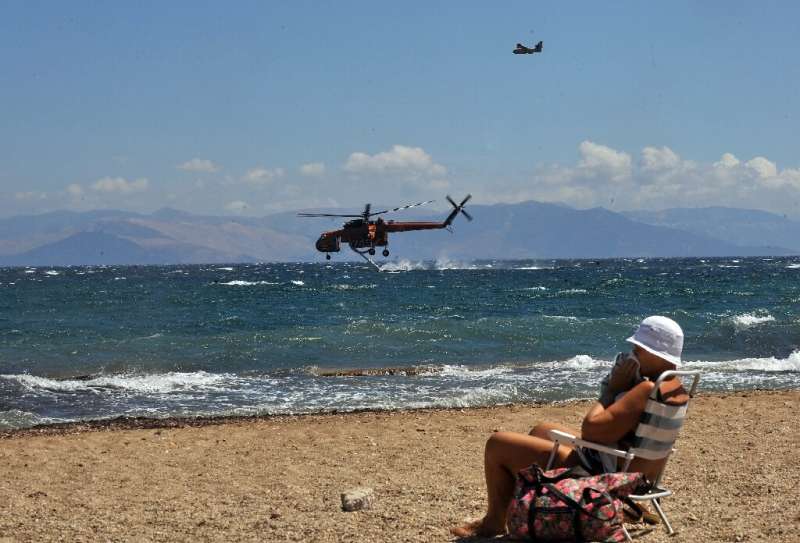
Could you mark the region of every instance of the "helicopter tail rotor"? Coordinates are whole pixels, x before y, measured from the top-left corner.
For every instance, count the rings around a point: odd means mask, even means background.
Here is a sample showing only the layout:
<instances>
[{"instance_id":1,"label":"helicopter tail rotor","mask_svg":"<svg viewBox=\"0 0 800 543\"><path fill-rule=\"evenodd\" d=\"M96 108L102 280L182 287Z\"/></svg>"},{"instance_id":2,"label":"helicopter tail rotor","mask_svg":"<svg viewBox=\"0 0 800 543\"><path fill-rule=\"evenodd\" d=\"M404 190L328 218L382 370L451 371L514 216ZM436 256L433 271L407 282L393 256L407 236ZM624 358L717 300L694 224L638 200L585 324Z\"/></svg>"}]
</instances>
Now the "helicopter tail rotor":
<instances>
[{"instance_id":1,"label":"helicopter tail rotor","mask_svg":"<svg viewBox=\"0 0 800 543\"><path fill-rule=\"evenodd\" d=\"M466 217L468 221L472 221L472 216L464 210L464 207L472 196L471 194L467 194L467 196L462 200L460 204L455 203L451 197L447 195L447 200L453 207L453 209L444 221L445 226L450 226L455 219L458 215L460 213Z\"/></svg>"},{"instance_id":2,"label":"helicopter tail rotor","mask_svg":"<svg viewBox=\"0 0 800 543\"><path fill-rule=\"evenodd\" d=\"M468 221L472 221L473 217L463 209L466 204L471 198L471 194L468 194L461 202L460 204L456 204L456 203L449 195L445 198L450 202L454 209L450 214L445 220L445 225L448 226L450 225L459 213L463 214Z\"/></svg>"}]
</instances>

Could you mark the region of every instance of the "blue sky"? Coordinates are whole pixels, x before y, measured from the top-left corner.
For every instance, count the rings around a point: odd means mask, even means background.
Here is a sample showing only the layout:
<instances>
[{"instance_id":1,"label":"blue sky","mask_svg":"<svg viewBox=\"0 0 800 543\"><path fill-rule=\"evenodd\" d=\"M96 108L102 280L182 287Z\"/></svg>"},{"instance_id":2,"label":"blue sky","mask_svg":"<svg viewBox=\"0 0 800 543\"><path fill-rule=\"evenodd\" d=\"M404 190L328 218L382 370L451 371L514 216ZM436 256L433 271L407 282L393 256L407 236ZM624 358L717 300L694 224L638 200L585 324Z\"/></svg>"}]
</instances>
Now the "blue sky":
<instances>
[{"instance_id":1,"label":"blue sky","mask_svg":"<svg viewBox=\"0 0 800 543\"><path fill-rule=\"evenodd\" d=\"M4 2L0 31L0 216L68 209L117 208L148 212L167 206L200 213L261 215L277 211L324 206L361 207L365 201L392 204L473 192L476 202L559 201L578 207L602 206L619 210L715 205L754 207L800 217L800 4L789 2L552 3L424 2L232 2L18 2ZM516 41L532 44L541 39L545 44L542 55L511 55Z\"/></svg>"}]
</instances>

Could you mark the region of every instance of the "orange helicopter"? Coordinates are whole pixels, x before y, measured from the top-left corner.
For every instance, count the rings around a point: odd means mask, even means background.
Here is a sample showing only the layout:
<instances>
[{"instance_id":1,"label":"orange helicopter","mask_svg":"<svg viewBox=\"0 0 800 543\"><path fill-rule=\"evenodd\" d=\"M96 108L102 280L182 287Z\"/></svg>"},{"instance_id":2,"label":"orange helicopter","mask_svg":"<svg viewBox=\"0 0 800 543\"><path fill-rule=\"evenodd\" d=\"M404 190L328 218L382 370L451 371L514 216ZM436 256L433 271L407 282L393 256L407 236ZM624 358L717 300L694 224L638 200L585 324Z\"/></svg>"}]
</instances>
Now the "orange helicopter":
<instances>
[{"instance_id":1,"label":"orange helicopter","mask_svg":"<svg viewBox=\"0 0 800 543\"><path fill-rule=\"evenodd\" d=\"M463 214L470 222L472 218L463 208L472 196L468 194L459 205L448 196L446 198L454 208L443 222L413 222L385 221L380 217L376 220L371 220L372 217L423 205L433 202L432 200L371 213L371 204L366 204L364 211L360 214L297 213L302 217L352 217L353 219L346 222L341 229L322 233L316 243L316 250L326 253L326 259L330 260L332 252L339 252L341 243L346 243L353 251L374 264L366 255L374 255L377 247L384 247L382 255L388 258L388 233L420 230L427 230L448 228L459 213Z\"/></svg>"}]
</instances>

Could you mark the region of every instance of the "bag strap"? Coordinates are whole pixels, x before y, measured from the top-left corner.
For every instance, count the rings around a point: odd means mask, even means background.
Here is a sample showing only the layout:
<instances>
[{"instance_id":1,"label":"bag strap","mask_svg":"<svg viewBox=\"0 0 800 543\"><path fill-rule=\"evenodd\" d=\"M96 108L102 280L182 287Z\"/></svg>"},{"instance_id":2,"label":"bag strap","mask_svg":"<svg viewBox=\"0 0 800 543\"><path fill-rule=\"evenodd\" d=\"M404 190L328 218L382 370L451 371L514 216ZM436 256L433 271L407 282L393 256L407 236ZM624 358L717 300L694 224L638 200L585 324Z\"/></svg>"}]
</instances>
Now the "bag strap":
<instances>
[{"instance_id":1,"label":"bag strap","mask_svg":"<svg viewBox=\"0 0 800 543\"><path fill-rule=\"evenodd\" d=\"M544 483L553 483L569 478L582 478L591 476L582 466L576 465L555 476L548 476L539 468L538 479Z\"/></svg>"},{"instance_id":2,"label":"bag strap","mask_svg":"<svg viewBox=\"0 0 800 543\"><path fill-rule=\"evenodd\" d=\"M584 488L580 502L579 502L568 496L551 484L543 484L541 488L545 488L550 492L559 498L571 508L582 512L588 516L599 520L606 521L612 520L616 515L616 509L611 516L602 516L599 507L596 514L585 509L586 505L599 502L604 497L608 503L613 505L613 499L607 491L589 487ZM591 500L589 493L591 490L601 495ZM590 498L587 502L587 497Z\"/></svg>"}]
</instances>

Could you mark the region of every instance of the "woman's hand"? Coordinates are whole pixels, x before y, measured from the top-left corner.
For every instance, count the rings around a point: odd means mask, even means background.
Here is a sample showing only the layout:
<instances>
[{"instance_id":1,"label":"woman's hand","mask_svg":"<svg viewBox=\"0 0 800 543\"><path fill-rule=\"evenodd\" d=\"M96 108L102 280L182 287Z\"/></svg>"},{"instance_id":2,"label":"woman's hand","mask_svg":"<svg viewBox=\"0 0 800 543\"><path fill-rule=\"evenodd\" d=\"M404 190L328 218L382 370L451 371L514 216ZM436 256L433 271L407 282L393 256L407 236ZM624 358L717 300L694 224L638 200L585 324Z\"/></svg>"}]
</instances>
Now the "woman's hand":
<instances>
[{"instance_id":1,"label":"woman's hand","mask_svg":"<svg viewBox=\"0 0 800 543\"><path fill-rule=\"evenodd\" d=\"M639 370L640 368L638 360L631 356L627 356L617 361L612 369L609 381L608 388L613 398L618 394L629 390L636 385L639 378Z\"/></svg>"}]
</instances>

